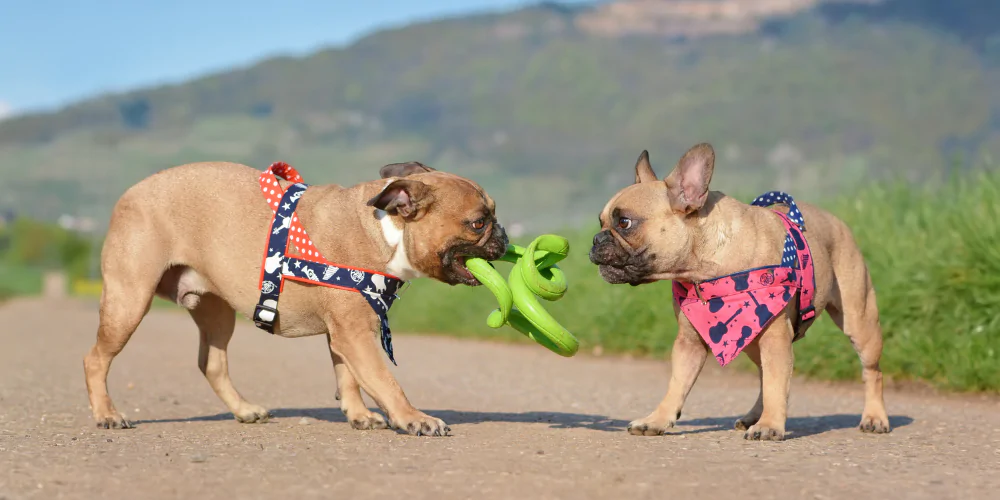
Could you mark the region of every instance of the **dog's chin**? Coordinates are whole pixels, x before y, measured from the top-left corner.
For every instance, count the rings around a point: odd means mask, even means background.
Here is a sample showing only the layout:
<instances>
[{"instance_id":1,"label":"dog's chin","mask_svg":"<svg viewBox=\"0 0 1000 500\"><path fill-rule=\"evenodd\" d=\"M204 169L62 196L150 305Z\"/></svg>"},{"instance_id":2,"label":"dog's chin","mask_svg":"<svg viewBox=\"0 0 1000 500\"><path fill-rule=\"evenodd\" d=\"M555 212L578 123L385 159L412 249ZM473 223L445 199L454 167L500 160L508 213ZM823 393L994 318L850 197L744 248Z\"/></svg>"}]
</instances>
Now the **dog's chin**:
<instances>
[{"instance_id":1,"label":"dog's chin","mask_svg":"<svg viewBox=\"0 0 1000 500\"><path fill-rule=\"evenodd\" d=\"M637 276L622 268L604 264L599 266L599 272L602 278L607 282L611 284L628 284L632 286L637 286L654 282L658 280L648 278L644 276Z\"/></svg>"}]
</instances>

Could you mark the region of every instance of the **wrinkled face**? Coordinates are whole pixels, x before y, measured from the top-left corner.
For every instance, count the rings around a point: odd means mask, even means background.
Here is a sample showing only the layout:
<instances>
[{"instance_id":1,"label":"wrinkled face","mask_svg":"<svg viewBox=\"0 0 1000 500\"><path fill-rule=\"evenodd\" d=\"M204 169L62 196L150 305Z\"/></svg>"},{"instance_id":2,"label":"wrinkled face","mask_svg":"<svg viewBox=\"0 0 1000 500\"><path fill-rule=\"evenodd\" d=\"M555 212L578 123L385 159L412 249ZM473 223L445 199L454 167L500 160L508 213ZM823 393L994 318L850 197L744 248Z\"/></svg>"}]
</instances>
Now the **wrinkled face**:
<instances>
[{"instance_id":1,"label":"wrinkled face","mask_svg":"<svg viewBox=\"0 0 1000 500\"><path fill-rule=\"evenodd\" d=\"M401 177L388 185L369 204L385 210L392 215L399 215L404 222L403 243L410 263L414 269L427 276L452 285L463 284L474 286L480 284L465 267L465 260L471 256L495 261L506 253L508 239L505 230L496 220L495 203L483 189L473 181L455 175L433 170L418 163L387 165L383 170L383 177Z\"/></svg>"},{"instance_id":2,"label":"wrinkled face","mask_svg":"<svg viewBox=\"0 0 1000 500\"><path fill-rule=\"evenodd\" d=\"M627 283L637 285L655 281L670 273L685 256L690 254L691 239L686 218L683 214L676 214L671 210L665 184L661 183L636 184L621 191L606 205L600 216L601 230L594 238L590 256L591 262L598 265L600 274L605 281L615 284Z\"/></svg>"},{"instance_id":3,"label":"wrinkled face","mask_svg":"<svg viewBox=\"0 0 1000 500\"><path fill-rule=\"evenodd\" d=\"M648 154L644 151L636 165L636 183L617 193L607 204L600 215L601 230L594 238L590 256L591 262L599 266L599 272L605 281L615 284L627 283L635 286L660 280L674 279L688 271L687 266L692 260L694 243L698 235L699 210L703 207L707 198L708 186L714 166L714 153L708 144L699 144L686 153L674 170L663 180L656 179L648 160Z\"/></svg>"}]
</instances>

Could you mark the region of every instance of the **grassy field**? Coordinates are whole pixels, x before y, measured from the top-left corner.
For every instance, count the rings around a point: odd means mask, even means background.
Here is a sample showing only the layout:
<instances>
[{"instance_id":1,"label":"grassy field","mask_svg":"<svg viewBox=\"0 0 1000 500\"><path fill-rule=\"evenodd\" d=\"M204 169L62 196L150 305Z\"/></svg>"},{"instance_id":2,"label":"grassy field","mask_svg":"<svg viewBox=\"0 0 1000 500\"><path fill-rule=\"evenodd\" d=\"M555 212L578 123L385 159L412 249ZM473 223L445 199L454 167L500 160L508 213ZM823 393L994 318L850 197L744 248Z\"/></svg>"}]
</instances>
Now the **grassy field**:
<instances>
[{"instance_id":1,"label":"grassy field","mask_svg":"<svg viewBox=\"0 0 1000 500\"><path fill-rule=\"evenodd\" d=\"M904 185L873 187L825 206L848 223L864 253L875 284L885 341L882 369L894 380L922 380L942 389L966 391L1000 391L1000 227L1000 173L974 173L934 188L915 188ZM671 306L670 284L666 282L642 286L610 285L603 282L587 256L593 231L571 234L571 254L563 264L571 286L563 300L545 304L552 314L580 339L582 350L600 346L606 352L626 352L660 357L668 353L677 329ZM451 287L421 279L403 293L392 313L395 330L443 333L464 336L523 340L520 334L508 327L494 331L484 321L496 303L486 288ZM847 337L824 315L795 347L797 373L823 379L860 379L860 365ZM497 264L505 274L510 265ZM743 359L743 369L751 365Z\"/></svg>"}]
</instances>

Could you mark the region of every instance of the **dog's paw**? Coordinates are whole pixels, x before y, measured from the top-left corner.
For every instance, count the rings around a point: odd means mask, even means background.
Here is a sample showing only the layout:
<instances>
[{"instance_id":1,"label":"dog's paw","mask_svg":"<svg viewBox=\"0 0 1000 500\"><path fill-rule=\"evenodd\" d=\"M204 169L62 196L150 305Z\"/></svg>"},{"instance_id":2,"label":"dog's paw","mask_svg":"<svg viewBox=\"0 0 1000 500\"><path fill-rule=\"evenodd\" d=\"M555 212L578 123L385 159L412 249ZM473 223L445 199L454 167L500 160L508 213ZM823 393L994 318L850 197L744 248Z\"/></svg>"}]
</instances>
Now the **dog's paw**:
<instances>
[{"instance_id":1,"label":"dog's paw","mask_svg":"<svg viewBox=\"0 0 1000 500\"><path fill-rule=\"evenodd\" d=\"M650 416L645 418L632 421L628 426L627 430L630 434L640 436L657 436L664 435L669 429L673 428L675 424L675 420L661 420Z\"/></svg>"},{"instance_id":2,"label":"dog's paw","mask_svg":"<svg viewBox=\"0 0 1000 500\"><path fill-rule=\"evenodd\" d=\"M747 431L751 427L758 422L760 416L747 415L736 420L734 424L734 429L741 431Z\"/></svg>"},{"instance_id":3,"label":"dog's paw","mask_svg":"<svg viewBox=\"0 0 1000 500\"><path fill-rule=\"evenodd\" d=\"M358 430L374 430L385 429L389 426L383 416L377 413L369 411L359 412L355 414L345 413L352 428Z\"/></svg>"},{"instance_id":4,"label":"dog's paw","mask_svg":"<svg viewBox=\"0 0 1000 500\"><path fill-rule=\"evenodd\" d=\"M761 423L757 423L749 427L744 434L744 439L756 441L783 441L785 437L785 433L784 429L779 429L775 426L769 426Z\"/></svg>"},{"instance_id":5,"label":"dog's paw","mask_svg":"<svg viewBox=\"0 0 1000 500\"><path fill-rule=\"evenodd\" d=\"M115 412L111 415L105 416L99 416L95 418L97 428L102 429L130 429L134 428L134 424L123 415Z\"/></svg>"},{"instance_id":6,"label":"dog's paw","mask_svg":"<svg viewBox=\"0 0 1000 500\"><path fill-rule=\"evenodd\" d=\"M868 415L863 415L859 425L859 429L861 432L868 433L882 434L891 432L890 425L886 416L879 416L879 417Z\"/></svg>"},{"instance_id":7,"label":"dog's paw","mask_svg":"<svg viewBox=\"0 0 1000 500\"><path fill-rule=\"evenodd\" d=\"M234 416L236 420L242 423L266 423L272 416L268 410L260 406L244 402L240 406L234 413Z\"/></svg>"},{"instance_id":8,"label":"dog's paw","mask_svg":"<svg viewBox=\"0 0 1000 500\"><path fill-rule=\"evenodd\" d=\"M403 431L411 435L420 436L446 436L450 433L450 429L443 420L430 416L418 411L411 415L391 422L392 428Z\"/></svg>"}]
</instances>

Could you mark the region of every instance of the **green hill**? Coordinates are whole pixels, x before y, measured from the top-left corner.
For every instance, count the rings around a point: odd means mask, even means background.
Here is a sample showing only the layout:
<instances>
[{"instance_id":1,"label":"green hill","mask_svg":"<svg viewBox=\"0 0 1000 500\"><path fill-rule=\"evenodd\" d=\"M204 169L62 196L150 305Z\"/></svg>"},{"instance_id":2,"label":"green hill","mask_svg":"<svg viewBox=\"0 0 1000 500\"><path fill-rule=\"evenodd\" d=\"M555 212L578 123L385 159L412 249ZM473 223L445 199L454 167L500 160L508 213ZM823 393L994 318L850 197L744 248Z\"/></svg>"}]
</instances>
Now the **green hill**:
<instances>
[{"instance_id":1,"label":"green hill","mask_svg":"<svg viewBox=\"0 0 1000 500\"><path fill-rule=\"evenodd\" d=\"M719 153L716 187L745 194L776 187L815 197L846 191L869 179L901 176L916 181L934 176L957 156L967 165L1000 152L1000 8L995 2L914 0L844 1L799 0L792 11L777 11L772 0L753 0L740 18L717 15L727 1L629 0L582 8L545 4L512 12L441 20L375 33L346 47L324 50L303 58L281 58L180 84L98 97L58 111L0 121L0 172L6 179L0 206L50 220L65 212L91 215L104 224L110 207L126 187L157 170L184 162L223 159L261 167L280 159L296 165L309 182L352 183L375 176L379 165L411 158L479 180L496 198L505 223L521 222L529 232L592 221L608 196L631 180L631 165L640 150L647 147L661 172L695 141L712 141Z\"/></svg>"}]
</instances>

